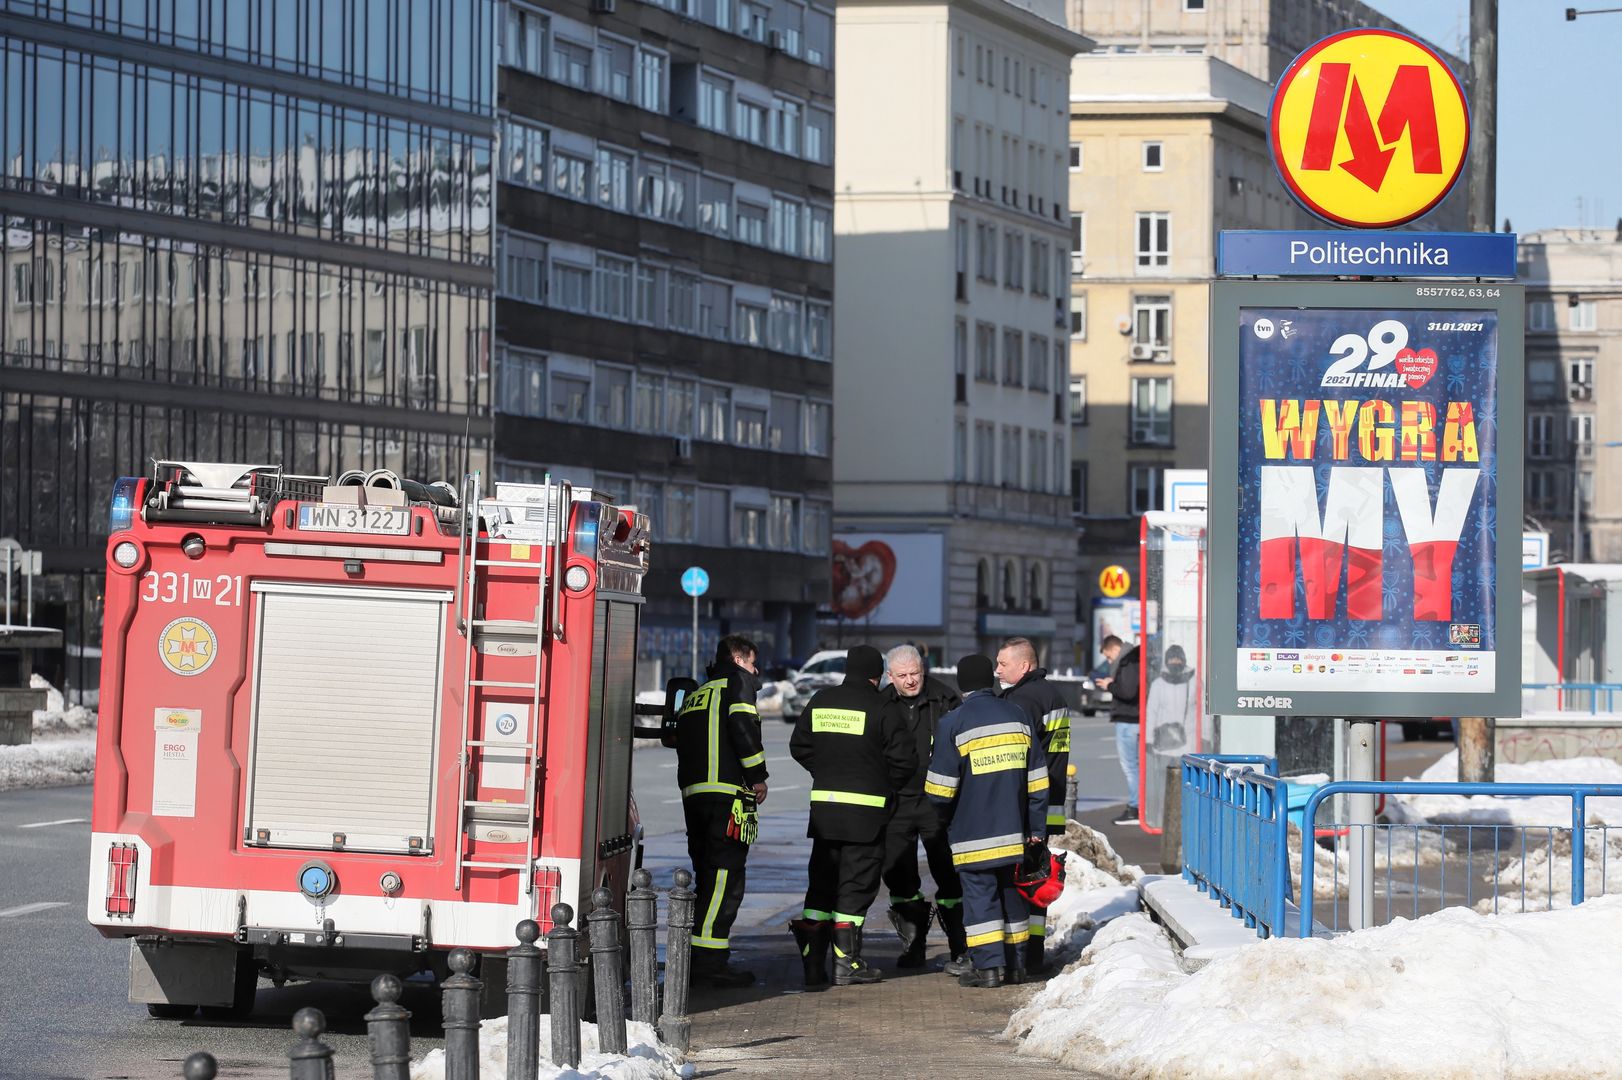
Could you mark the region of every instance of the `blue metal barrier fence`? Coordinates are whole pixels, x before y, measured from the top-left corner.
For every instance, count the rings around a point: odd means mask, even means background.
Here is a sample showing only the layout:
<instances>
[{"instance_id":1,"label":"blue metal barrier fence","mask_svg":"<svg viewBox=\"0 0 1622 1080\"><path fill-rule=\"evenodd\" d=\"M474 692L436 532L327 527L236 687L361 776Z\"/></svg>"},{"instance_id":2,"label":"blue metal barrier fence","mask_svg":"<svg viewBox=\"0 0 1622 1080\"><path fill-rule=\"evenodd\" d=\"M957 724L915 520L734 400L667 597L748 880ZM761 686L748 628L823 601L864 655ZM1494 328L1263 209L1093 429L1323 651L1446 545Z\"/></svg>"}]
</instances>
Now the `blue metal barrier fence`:
<instances>
[{"instance_id":1,"label":"blue metal barrier fence","mask_svg":"<svg viewBox=\"0 0 1622 1080\"><path fill-rule=\"evenodd\" d=\"M1262 938L1284 934L1288 877L1287 786L1278 779L1276 760L1261 755L1185 755L1181 761L1182 789L1183 878L1226 907ZM1263 766L1261 773L1249 766Z\"/></svg>"},{"instance_id":2,"label":"blue metal barrier fence","mask_svg":"<svg viewBox=\"0 0 1622 1080\"><path fill-rule=\"evenodd\" d=\"M1614 711L1615 694L1622 689L1622 684L1612 683L1569 683L1522 683L1522 691L1552 690L1558 692L1559 707L1563 711L1582 711L1581 706L1575 703L1581 700L1578 695L1587 694L1588 707L1587 711L1591 714ZM1601 694L1604 694L1604 709L1600 709Z\"/></svg>"}]
</instances>

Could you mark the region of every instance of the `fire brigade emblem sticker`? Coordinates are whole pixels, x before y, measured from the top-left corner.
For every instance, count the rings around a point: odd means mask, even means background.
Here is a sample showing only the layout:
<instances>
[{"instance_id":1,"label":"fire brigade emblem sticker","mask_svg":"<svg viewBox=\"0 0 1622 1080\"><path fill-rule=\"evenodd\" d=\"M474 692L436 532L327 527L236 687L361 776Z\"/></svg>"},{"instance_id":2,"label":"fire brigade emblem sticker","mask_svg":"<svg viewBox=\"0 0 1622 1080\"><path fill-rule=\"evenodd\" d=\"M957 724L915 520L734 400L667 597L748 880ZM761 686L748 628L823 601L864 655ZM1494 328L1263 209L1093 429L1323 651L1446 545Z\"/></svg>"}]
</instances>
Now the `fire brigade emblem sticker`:
<instances>
[{"instance_id":1,"label":"fire brigade emblem sticker","mask_svg":"<svg viewBox=\"0 0 1622 1080\"><path fill-rule=\"evenodd\" d=\"M161 661L175 674L186 676L199 675L215 661L217 636L207 623L194 617L180 617L168 623L160 634L159 649Z\"/></svg>"}]
</instances>

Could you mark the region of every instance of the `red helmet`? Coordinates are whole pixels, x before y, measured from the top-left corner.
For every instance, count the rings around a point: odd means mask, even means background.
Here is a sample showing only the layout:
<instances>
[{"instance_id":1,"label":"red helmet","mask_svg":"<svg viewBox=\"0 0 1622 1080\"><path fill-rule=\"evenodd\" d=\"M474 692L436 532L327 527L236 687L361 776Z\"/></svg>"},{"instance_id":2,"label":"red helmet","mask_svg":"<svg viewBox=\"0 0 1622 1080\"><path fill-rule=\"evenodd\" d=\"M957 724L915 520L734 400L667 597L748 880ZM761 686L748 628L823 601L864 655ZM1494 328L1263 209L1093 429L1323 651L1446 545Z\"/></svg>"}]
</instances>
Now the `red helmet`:
<instances>
[{"instance_id":1,"label":"red helmet","mask_svg":"<svg viewBox=\"0 0 1622 1080\"><path fill-rule=\"evenodd\" d=\"M1063 892L1064 863L1057 854L1049 853L1049 864L1037 874L1030 874L1022 864L1015 872L1015 885L1019 892L1035 909L1044 910Z\"/></svg>"}]
</instances>

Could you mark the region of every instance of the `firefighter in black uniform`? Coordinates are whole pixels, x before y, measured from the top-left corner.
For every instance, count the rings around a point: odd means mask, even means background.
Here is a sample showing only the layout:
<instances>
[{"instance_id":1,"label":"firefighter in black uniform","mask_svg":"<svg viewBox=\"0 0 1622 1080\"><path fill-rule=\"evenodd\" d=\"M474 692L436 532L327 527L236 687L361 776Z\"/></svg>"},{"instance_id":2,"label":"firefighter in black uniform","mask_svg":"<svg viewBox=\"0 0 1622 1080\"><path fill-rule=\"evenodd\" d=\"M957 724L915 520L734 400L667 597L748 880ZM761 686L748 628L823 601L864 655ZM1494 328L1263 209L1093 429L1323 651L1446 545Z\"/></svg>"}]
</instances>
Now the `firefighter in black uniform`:
<instances>
[{"instance_id":1,"label":"firefighter in black uniform","mask_svg":"<svg viewBox=\"0 0 1622 1080\"><path fill-rule=\"evenodd\" d=\"M899 645L886 654L886 667L891 684L882 692L891 709L895 710L916 744L919 760L913 774L899 790L896 811L887 828L884 884L890 896L889 917L904 947L896 966L906 968L923 965L932 910L922 894L917 849L921 839L935 886L935 907L952 954L947 970L956 975L967 969L961 885L938 813L924 795L924 780L939 720L958 706L962 699L949 686L925 674L922 656L913 645Z\"/></svg>"},{"instance_id":2,"label":"firefighter in black uniform","mask_svg":"<svg viewBox=\"0 0 1622 1080\"><path fill-rule=\"evenodd\" d=\"M791 924L804 963L807 988L825 984L824 962L830 938L834 949L834 985L877 982L883 975L862 959L862 924L878 889L884 861L885 828L895 808L897 790L912 776L917 766L915 741L876 688L883 669L883 657L874 647L863 645L849 650L843 684L817 691L803 709L790 742L791 754L812 776L809 835L813 840L803 917Z\"/></svg>"},{"instance_id":3,"label":"firefighter in black uniform","mask_svg":"<svg viewBox=\"0 0 1622 1080\"><path fill-rule=\"evenodd\" d=\"M995 675L1005 688L1002 696L1020 706L1025 712L1042 740L1049 776L1046 832L1048 836L1064 834L1066 824L1063 808L1066 787L1072 711L1058 690L1047 679L1047 670L1038 666L1035 647L1029 639L1017 637L1004 641L997 654ZM1026 970L1033 975L1042 972L1047 912L1033 909L1030 918L1030 933L1025 960Z\"/></svg>"},{"instance_id":4,"label":"firefighter in black uniform","mask_svg":"<svg viewBox=\"0 0 1622 1080\"><path fill-rule=\"evenodd\" d=\"M729 965L729 932L741 905L745 887L745 866L749 848L758 831L755 808L766 800L767 772L756 703L758 682L755 665L756 647L746 638L731 634L720 641L714 663L708 668L708 680L685 698L677 718L678 776L697 891L692 942L692 977L719 986L746 986L754 983L754 974Z\"/></svg>"}]
</instances>

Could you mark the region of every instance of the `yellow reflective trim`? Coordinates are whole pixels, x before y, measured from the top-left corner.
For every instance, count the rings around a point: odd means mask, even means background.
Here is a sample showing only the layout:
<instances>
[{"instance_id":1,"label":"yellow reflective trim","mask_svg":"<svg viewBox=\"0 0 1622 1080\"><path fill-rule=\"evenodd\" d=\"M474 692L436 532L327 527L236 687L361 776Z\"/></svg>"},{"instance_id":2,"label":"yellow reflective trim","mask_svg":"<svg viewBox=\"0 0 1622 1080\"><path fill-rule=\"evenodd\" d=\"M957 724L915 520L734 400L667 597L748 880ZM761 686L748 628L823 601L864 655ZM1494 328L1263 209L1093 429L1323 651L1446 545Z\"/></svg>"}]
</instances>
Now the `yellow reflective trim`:
<instances>
[{"instance_id":1,"label":"yellow reflective trim","mask_svg":"<svg viewBox=\"0 0 1622 1080\"><path fill-rule=\"evenodd\" d=\"M924 788L925 793L949 798L955 796L957 788L953 787L949 787L932 782L926 781Z\"/></svg>"},{"instance_id":2,"label":"yellow reflective trim","mask_svg":"<svg viewBox=\"0 0 1622 1080\"><path fill-rule=\"evenodd\" d=\"M729 715L736 713L746 713L754 715L758 715L758 711L755 705L747 702L737 702L730 706L728 711Z\"/></svg>"},{"instance_id":3,"label":"yellow reflective trim","mask_svg":"<svg viewBox=\"0 0 1622 1080\"><path fill-rule=\"evenodd\" d=\"M1047 753L1068 753L1071 747L1071 735L1068 727L1061 732L1055 732L1050 735L1046 747Z\"/></svg>"},{"instance_id":4,"label":"yellow reflective trim","mask_svg":"<svg viewBox=\"0 0 1622 1080\"><path fill-rule=\"evenodd\" d=\"M1029 747L1031 740L1030 734L1025 733L1009 733L997 735L984 736L970 740L959 747L960 754L966 756L978 749L986 749L1003 746L1020 746Z\"/></svg>"},{"instance_id":5,"label":"yellow reflective trim","mask_svg":"<svg viewBox=\"0 0 1622 1080\"><path fill-rule=\"evenodd\" d=\"M711 945L706 947L726 947L725 939L713 938L714 925L725 890L728 877L728 870L717 870L712 898L700 931L694 938L695 942L710 942L719 941L721 945Z\"/></svg>"},{"instance_id":6,"label":"yellow reflective trim","mask_svg":"<svg viewBox=\"0 0 1622 1080\"><path fill-rule=\"evenodd\" d=\"M1028 782L1028 792L1033 793L1046 791L1048 788L1048 782L1046 778L1039 780L1032 780Z\"/></svg>"},{"instance_id":7,"label":"yellow reflective trim","mask_svg":"<svg viewBox=\"0 0 1622 1080\"><path fill-rule=\"evenodd\" d=\"M1024 852L1023 844L996 847L961 853L954 853L953 858L954 866L958 866L1015 856L1022 856Z\"/></svg>"},{"instance_id":8,"label":"yellow reflective trim","mask_svg":"<svg viewBox=\"0 0 1622 1080\"><path fill-rule=\"evenodd\" d=\"M729 942L727 939L723 939L695 936L691 938L691 943L693 947L715 949L729 949Z\"/></svg>"},{"instance_id":9,"label":"yellow reflective trim","mask_svg":"<svg viewBox=\"0 0 1622 1080\"><path fill-rule=\"evenodd\" d=\"M966 945L971 948L985 945L1002 943L1005 939L1004 930L1000 929L980 934L966 936Z\"/></svg>"},{"instance_id":10,"label":"yellow reflective trim","mask_svg":"<svg viewBox=\"0 0 1622 1080\"><path fill-rule=\"evenodd\" d=\"M729 783L715 783L705 782L689 785L681 789L681 796L685 798L692 795L705 794L719 794L731 796L736 796L743 790L738 785Z\"/></svg>"},{"instance_id":11,"label":"yellow reflective trim","mask_svg":"<svg viewBox=\"0 0 1622 1080\"><path fill-rule=\"evenodd\" d=\"M1009 944L1022 944L1026 942L1030 939L1030 934L1028 930L1022 930L1016 933L1009 933L1004 940Z\"/></svg>"},{"instance_id":12,"label":"yellow reflective trim","mask_svg":"<svg viewBox=\"0 0 1622 1080\"><path fill-rule=\"evenodd\" d=\"M885 796L872 795L860 793L813 789L810 794L810 801L848 804L882 808L888 803Z\"/></svg>"},{"instance_id":13,"label":"yellow reflective trim","mask_svg":"<svg viewBox=\"0 0 1622 1080\"><path fill-rule=\"evenodd\" d=\"M765 760L765 754L763 750L762 752L743 759L741 761L741 765L746 769L758 765L763 764Z\"/></svg>"},{"instance_id":14,"label":"yellow reflective trim","mask_svg":"<svg viewBox=\"0 0 1622 1080\"><path fill-rule=\"evenodd\" d=\"M1045 730L1051 732L1061 729L1068 730L1070 725L1070 719L1068 715L1061 715L1056 718L1050 719L1045 723Z\"/></svg>"},{"instance_id":15,"label":"yellow reflective trim","mask_svg":"<svg viewBox=\"0 0 1622 1080\"><path fill-rule=\"evenodd\" d=\"M1067 824L1066 816L1062 810L1049 810L1046 819L1046 824L1063 826Z\"/></svg>"}]
</instances>

